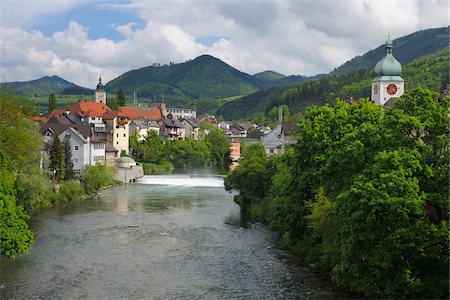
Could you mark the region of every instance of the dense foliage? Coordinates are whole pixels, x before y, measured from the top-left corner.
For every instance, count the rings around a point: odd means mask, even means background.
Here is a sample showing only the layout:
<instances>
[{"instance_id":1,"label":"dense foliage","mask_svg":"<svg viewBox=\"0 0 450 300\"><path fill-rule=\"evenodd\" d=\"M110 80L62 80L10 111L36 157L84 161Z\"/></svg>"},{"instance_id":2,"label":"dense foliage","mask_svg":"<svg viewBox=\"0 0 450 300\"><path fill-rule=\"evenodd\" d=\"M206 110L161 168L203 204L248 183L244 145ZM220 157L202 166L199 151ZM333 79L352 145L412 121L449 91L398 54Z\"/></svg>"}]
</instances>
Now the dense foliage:
<instances>
[{"instance_id":1,"label":"dense foliage","mask_svg":"<svg viewBox=\"0 0 450 300\"><path fill-rule=\"evenodd\" d=\"M209 133L204 136L204 141L197 141L189 138L184 140L163 140L161 136L155 131L149 129L147 137L140 141L134 136L130 137L131 156L138 162L144 163L144 170L148 173L154 173L154 171L161 170L163 174L175 168L180 169L186 169L210 166L222 166L226 167L230 164L229 153L229 143L224 133L216 128L209 128Z\"/></svg>"},{"instance_id":2,"label":"dense foliage","mask_svg":"<svg viewBox=\"0 0 450 300\"><path fill-rule=\"evenodd\" d=\"M381 107L364 100L360 103L351 105L338 100L334 107L325 106L309 108L301 125L297 143L293 150L280 157L265 158L264 152L246 157L239 167L226 177L226 188L239 190L238 203L247 203L254 217L268 223L282 231L283 235L280 245L290 248L304 256L310 266L328 270L336 284L372 297L405 298L448 298L449 285L448 264L449 229L448 176L449 161L448 114L450 97L438 99L437 94L426 89L418 88L403 96L394 108L383 111Z\"/></svg>"},{"instance_id":3,"label":"dense foliage","mask_svg":"<svg viewBox=\"0 0 450 300\"><path fill-rule=\"evenodd\" d=\"M87 167L83 176L82 181L85 192L89 194L99 191L101 189L115 184L114 175L115 169L111 167L106 166L105 164L101 164L97 163L96 165L87 166Z\"/></svg>"}]
</instances>

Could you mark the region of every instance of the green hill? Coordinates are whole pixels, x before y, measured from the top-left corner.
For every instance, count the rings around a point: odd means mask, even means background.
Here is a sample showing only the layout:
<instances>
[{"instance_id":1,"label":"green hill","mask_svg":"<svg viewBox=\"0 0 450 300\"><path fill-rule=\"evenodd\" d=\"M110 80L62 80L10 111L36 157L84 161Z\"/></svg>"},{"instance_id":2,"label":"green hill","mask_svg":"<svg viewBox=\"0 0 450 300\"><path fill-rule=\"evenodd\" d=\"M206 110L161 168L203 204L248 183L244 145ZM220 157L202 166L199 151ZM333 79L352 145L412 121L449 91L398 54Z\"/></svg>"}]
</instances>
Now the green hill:
<instances>
[{"instance_id":1,"label":"green hill","mask_svg":"<svg viewBox=\"0 0 450 300\"><path fill-rule=\"evenodd\" d=\"M127 94L131 94L134 90L138 93L138 97L151 99L155 98L160 99L164 97L169 105L180 104L185 104L195 99L210 98L216 99L249 94L265 86L265 82L257 78L242 72L230 66L218 59L208 55L203 55L193 60L188 61L184 63L159 66L155 65L127 72L106 84L105 89L111 92L115 92L121 89Z\"/></svg>"},{"instance_id":2,"label":"green hill","mask_svg":"<svg viewBox=\"0 0 450 300\"><path fill-rule=\"evenodd\" d=\"M71 95L92 94L94 91L77 85L71 82L65 80L57 76L46 76L39 79L29 81L19 82L7 82L6 84L10 88L17 94L22 96L33 97L48 96L52 93L58 94Z\"/></svg>"},{"instance_id":3,"label":"green hill","mask_svg":"<svg viewBox=\"0 0 450 300\"><path fill-rule=\"evenodd\" d=\"M341 75L331 75L316 80L288 86L281 88L274 88L262 90L226 103L217 110L217 115L221 115L227 120L234 120L255 118L271 110L272 107L282 104L287 104L291 111L296 112L302 111L308 106L313 104L320 105L327 103L333 103L336 98L347 99L352 96L355 99L370 97L372 79L376 77L372 67L368 69L362 69ZM434 53L420 57L403 66L402 76L405 80L405 87L406 91L419 86L429 88L433 90L438 91L449 82L448 74L449 46ZM394 55L396 55L395 48Z\"/></svg>"},{"instance_id":4,"label":"green hill","mask_svg":"<svg viewBox=\"0 0 450 300\"><path fill-rule=\"evenodd\" d=\"M273 81L287 77L284 75L273 71L267 70L269 71L265 71L254 74L253 77L255 77L261 80L266 81Z\"/></svg>"},{"instance_id":5,"label":"green hill","mask_svg":"<svg viewBox=\"0 0 450 300\"><path fill-rule=\"evenodd\" d=\"M403 64L407 64L418 57L434 53L448 46L449 44L449 27L445 27L441 28L431 29L416 32L400 38L393 40L394 50L395 57ZM385 50L385 45L383 44L378 47L365 53L364 55L356 57L345 63L330 73L332 75L342 75L357 70L371 68L384 56Z\"/></svg>"}]
</instances>

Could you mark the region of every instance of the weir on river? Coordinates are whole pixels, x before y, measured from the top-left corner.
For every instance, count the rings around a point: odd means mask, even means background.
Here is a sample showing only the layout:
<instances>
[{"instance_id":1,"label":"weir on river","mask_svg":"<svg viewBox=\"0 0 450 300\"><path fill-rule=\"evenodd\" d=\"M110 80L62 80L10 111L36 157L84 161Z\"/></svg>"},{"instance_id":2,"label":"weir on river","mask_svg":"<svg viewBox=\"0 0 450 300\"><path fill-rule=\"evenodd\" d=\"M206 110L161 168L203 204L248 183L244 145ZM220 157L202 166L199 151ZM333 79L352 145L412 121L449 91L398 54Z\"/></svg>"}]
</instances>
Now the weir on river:
<instances>
[{"instance_id":1,"label":"weir on river","mask_svg":"<svg viewBox=\"0 0 450 300\"><path fill-rule=\"evenodd\" d=\"M233 195L224 190L222 176L180 175L144 176L138 183L120 186L104 191L98 196L57 207L40 210L31 219L30 226L36 235L36 241L29 252L15 260L0 259L0 299L34 299L77 298L100 299L261 299L350 298L347 294L333 287L326 278L320 277L303 268L297 258L287 252L275 248L277 234L261 224L253 224L248 228L239 227L239 208L233 201Z\"/></svg>"}]
</instances>

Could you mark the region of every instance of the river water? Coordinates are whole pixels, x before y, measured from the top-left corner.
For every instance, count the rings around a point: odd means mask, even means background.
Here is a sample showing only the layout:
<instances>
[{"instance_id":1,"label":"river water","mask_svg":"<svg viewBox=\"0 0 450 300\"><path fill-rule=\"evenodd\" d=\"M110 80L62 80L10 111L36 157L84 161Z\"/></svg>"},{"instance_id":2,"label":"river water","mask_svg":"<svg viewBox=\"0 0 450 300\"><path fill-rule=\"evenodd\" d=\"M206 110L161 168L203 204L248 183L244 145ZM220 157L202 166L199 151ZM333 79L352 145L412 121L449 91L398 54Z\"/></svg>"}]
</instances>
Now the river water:
<instances>
[{"instance_id":1,"label":"river water","mask_svg":"<svg viewBox=\"0 0 450 300\"><path fill-rule=\"evenodd\" d=\"M31 218L30 228L36 233L36 240L30 251L16 260L0 259L0 299L35 299L258 299L324 299L349 298L347 294L334 288L327 280L316 275L303 268L298 260L287 252L275 248L276 233L259 224L253 224L248 228L239 227L239 208L233 201L233 195L226 192L223 187L223 178L212 176L169 175L165 176L145 176L136 184L120 186L102 192L95 197L59 207L41 210Z\"/></svg>"}]
</instances>

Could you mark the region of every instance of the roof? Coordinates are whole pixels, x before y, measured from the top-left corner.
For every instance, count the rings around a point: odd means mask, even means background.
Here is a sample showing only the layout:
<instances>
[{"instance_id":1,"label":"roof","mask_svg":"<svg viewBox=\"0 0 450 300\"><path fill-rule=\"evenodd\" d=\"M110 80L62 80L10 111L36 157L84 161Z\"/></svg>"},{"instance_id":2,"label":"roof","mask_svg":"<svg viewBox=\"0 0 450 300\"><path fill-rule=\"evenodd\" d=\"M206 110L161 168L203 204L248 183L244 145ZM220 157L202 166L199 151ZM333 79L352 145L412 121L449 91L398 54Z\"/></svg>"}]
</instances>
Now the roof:
<instances>
[{"instance_id":1,"label":"roof","mask_svg":"<svg viewBox=\"0 0 450 300\"><path fill-rule=\"evenodd\" d=\"M122 116L126 117L131 120L136 120L141 118L145 118L149 120L158 120L162 119L161 113L160 109L153 107L131 107L121 106L123 107L119 107L119 116Z\"/></svg>"},{"instance_id":2,"label":"roof","mask_svg":"<svg viewBox=\"0 0 450 300\"><path fill-rule=\"evenodd\" d=\"M144 119L137 119L139 120L134 120L133 119L132 124L142 129L150 127L159 127L159 125L157 121L150 120Z\"/></svg>"},{"instance_id":3,"label":"roof","mask_svg":"<svg viewBox=\"0 0 450 300\"><path fill-rule=\"evenodd\" d=\"M106 104L98 102L87 102L86 100L82 101L80 100L72 105L69 109L71 113L75 113L81 116L96 116L100 117L104 115L106 113L111 110Z\"/></svg>"},{"instance_id":4,"label":"roof","mask_svg":"<svg viewBox=\"0 0 450 300\"><path fill-rule=\"evenodd\" d=\"M109 111L102 116L103 120L112 120L118 116L118 112L116 111L111 111L113 110Z\"/></svg>"},{"instance_id":5,"label":"roof","mask_svg":"<svg viewBox=\"0 0 450 300\"><path fill-rule=\"evenodd\" d=\"M401 74L402 68L401 64L396 60L392 53L392 42L389 38L386 44L386 55L376 64L375 69L375 73L379 76L398 76Z\"/></svg>"},{"instance_id":6,"label":"roof","mask_svg":"<svg viewBox=\"0 0 450 300\"><path fill-rule=\"evenodd\" d=\"M197 119L195 118L183 118L181 122L185 121L189 123L192 127L196 128L200 127L200 125Z\"/></svg>"},{"instance_id":7,"label":"roof","mask_svg":"<svg viewBox=\"0 0 450 300\"><path fill-rule=\"evenodd\" d=\"M72 124L74 125L60 124L55 123L51 124L41 124L40 126L40 130L41 134L43 134L49 130L49 129L59 135L66 130L70 128L72 128L76 131L80 133L84 138L90 137L91 131L91 125L89 124L76 124L78 125Z\"/></svg>"},{"instance_id":8,"label":"roof","mask_svg":"<svg viewBox=\"0 0 450 300\"><path fill-rule=\"evenodd\" d=\"M174 120L170 119L164 119L164 123L166 127L173 127L184 128L184 126L178 119Z\"/></svg>"},{"instance_id":9,"label":"roof","mask_svg":"<svg viewBox=\"0 0 450 300\"><path fill-rule=\"evenodd\" d=\"M282 132L284 135L288 135L292 136L296 134L299 130L299 128L297 124L295 123L283 123L282 128Z\"/></svg>"},{"instance_id":10,"label":"roof","mask_svg":"<svg viewBox=\"0 0 450 300\"><path fill-rule=\"evenodd\" d=\"M60 115L64 113L66 111L63 109L56 109L52 110L47 116L47 119L49 119L55 115Z\"/></svg>"},{"instance_id":11,"label":"roof","mask_svg":"<svg viewBox=\"0 0 450 300\"><path fill-rule=\"evenodd\" d=\"M48 119L46 117L42 116L33 116L29 118L32 121L43 123L47 123L48 121Z\"/></svg>"},{"instance_id":12,"label":"roof","mask_svg":"<svg viewBox=\"0 0 450 300\"><path fill-rule=\"evenodd\" d=\"M280 125L276 125L278 126L266 135L261 138L261 141L264 146L264 147L269 148L278 147L282 145L283 143L282 126Z\"/></svg>"},{"instance_id":13,"label":"roof","mask_svg":"<svg viewBox=\"0 0 450 300\"><path fill-rule=\"evenodd\" d=\"M118 164L119 163L136 163L135 160L130 157L126 156L123 156L117 159Z\"/></svg>"},{"instance_id":14,"label":"roof","mask_svg":"<svg viewBox=\"0 0 450 300\"><path fill-rule=\"evenodd\" d=\"M55 115L49 119L47 123L60 124L65 124L69 125L76 124L83 124L80 119L80 118L75 115L70 113L64 112L63 114L59 115Z\"/></svg>"},{"instance_id":15,"label":"roof","mask_svg":"<svg viewBox=\"0 0 450 300\"><path fill-rule=\"evenodd\" d=\"M105 148L105 152L110 153L118 153L118 150L112 147L107 144L106 144Z\"/></svg>"}]
</instances>

